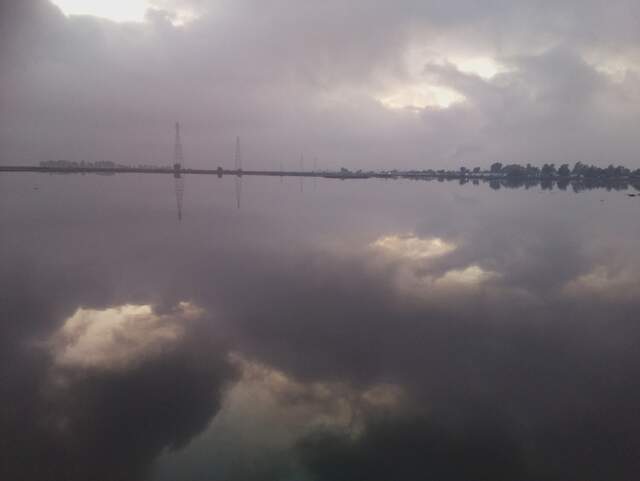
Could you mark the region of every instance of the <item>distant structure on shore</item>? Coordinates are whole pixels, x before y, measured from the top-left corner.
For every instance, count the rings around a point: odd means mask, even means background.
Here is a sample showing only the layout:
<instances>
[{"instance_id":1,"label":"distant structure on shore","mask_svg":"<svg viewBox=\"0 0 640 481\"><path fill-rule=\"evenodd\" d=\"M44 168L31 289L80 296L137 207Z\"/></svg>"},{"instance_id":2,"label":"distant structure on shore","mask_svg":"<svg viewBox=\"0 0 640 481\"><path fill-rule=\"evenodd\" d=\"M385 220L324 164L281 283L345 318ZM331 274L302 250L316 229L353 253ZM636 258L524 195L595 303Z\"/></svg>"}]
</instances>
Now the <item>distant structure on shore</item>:
<instances>
[{"instance_id":1,"label":"distant structure on shore","mask_svg":"<svg viewBox=\"0 0 640 481\"><path fill-rule=\"evenodd\" d=\"M181 139L180 132L180 126L179 122L175 122L175 132L174 155L174 160L173 164L174 170L179 171L182 169L184 163L184 159Z\"/></svg>"},{"instance_id":2,"label":"distant structure on shore","mask_svg":"<svg viewBox=\"0 0 640 481\"><path fill-rule=\"evenodd\" d=\"M91 168L100 169L109 169L128 168L129 166L109 161L102 161L88 162L83 160L81 161L55 160L50 160L48 161L40 161L39 166L44 168L75 169L93 169Z\"/></svg>"},{"instance_id":3,"label":"distant structure on shore","mask_svg":"<svg viewBox=\"0 0 640 481\"><path fill-rule=\"evenodd\" d=\"M39 167L0 166L0 171L27 171L57 173L93 173L105 175L130 172L145 173L173 173L176 178L180 178L183 174L214 174L218 176L233 175L239 178L243 175L292 177L318 177L343 180L377 178L390 179L401 178L417 180L457 181L461 184L487 182L492 189L527 187L541 185L543 189L552 189L555 185L560 189L566 189L570 184L575 191L592 188L625 189L630 185L640 191L640 168L633 170L623 166L614 166L600 167L577 162L571 167L566 162L556 168L555 164L544 163L540 168L531 164L522 165L515 163L505 165L500 162L494 162L489 169L460 167L456 170L435 169L415 170L401 170L353 171L344 167L334 171L318 171L315 164L313 171L305 171L303 156L300 157L300 171L283 171L281 163L278 171L257 170L243 171L240 138L236 137L233 170L219 166L215 169L185 169L181 136L180 123L176 121L173 166L155 166L147 165L129 166L109 161L86 162L82 161L53 160L40 162Z\"/></svg>"}]
</instances>

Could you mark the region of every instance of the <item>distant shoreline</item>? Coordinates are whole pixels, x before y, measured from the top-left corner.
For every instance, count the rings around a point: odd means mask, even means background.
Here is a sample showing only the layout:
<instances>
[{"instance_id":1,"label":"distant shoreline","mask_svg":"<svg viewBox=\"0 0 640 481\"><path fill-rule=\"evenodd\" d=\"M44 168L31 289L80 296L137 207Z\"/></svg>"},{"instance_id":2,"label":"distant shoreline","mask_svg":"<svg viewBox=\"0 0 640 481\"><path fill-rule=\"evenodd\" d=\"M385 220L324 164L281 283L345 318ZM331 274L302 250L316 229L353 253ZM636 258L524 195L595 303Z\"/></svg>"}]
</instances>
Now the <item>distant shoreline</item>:
<instances>
[{"instance_id":1,"label":"distant shoreline","mask_svg":"<svg viewBox=\"0 0 640 481\"><path fill-rule=\"evenodd\" d=\"M640 169L627 174L599 176L588 176L572 174L567 175L553 174L514 174L499 172L484 171L474 172L469 170L465 171L422 170L392 171L352 171L345 169L337 171L304 171L224 169L220 167L216 169L178 168L164 167L131 167L118 165L114 167L76 166L28 166L0 165L0 172L23 172L73 174L97 174L138 173L184 175L189 174L193 175L244 176L276 176L299 177L317 177L346 179L389 178L436 179L440 178L457 180L461 179L476 180L500 180L509 179L532 180L592 180L629 181L636 180L640 181Z\"/></svg>"},{"instance_id":2,"label":"distant shoreline","mask_svg":"<svg viewBox=\"0 0 640 481\"><path fill-rule=\"evenodd\" d=\"M570 186L575 191L603 188L611 190L625 190L630 186L640 192L640 172L635 171L621 175L616 175L589 177L574 174L564 175L541 175L513 174L482 171L478 172L468 171L376 171L368 172L358 171L354 172L344 169L337 171L288 171L256 170L210 169L135 167L118 166L114 167L74 166L6 166L0 166L0 172L12 173L87 174L107 175L124 174L158 174L171 175L178 178L184 175L195 175L236 176L301 177L345 180L358 179L402 179L445 182L457 181L462 185L470 183L476 185L487 182L492 189L509 188L528 188L539 185L544 189L550 190L556 187L563 191Z\"/></svg>"}]
</instances>

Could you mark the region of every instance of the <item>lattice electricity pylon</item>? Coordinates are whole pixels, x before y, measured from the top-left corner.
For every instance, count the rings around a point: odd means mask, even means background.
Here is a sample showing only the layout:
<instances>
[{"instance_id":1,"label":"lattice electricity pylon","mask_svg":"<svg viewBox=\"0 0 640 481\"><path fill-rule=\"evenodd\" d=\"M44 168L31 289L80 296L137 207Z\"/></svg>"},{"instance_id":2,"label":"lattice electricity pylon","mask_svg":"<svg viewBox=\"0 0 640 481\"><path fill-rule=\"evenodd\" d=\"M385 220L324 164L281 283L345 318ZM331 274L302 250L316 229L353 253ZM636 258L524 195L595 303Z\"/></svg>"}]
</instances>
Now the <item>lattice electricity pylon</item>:
<instances>
[{"instance_id":1,"label":"lattice electricity pylon","mask_svg":"<svg viewBox=\"0 0 640 481\"><path fill-rule=\"evenodd\" d=\"M240 147L240 138L238 137L236 138L235 153L235 170L240 174L242 170L242 157Z\"/></svg>"},{"instance_id":2,"label":"lattice electricity pylon","mask_svg":"<svg viewBox=\"0 0 640 481\"><path fill-rule=\"evenodd\" d=\"M180 126L179 122L176 122L175 127L175 134L174 157L174 170L181 170L184 162L183 152L180 133Z\"/></svg>"}]
</instances>

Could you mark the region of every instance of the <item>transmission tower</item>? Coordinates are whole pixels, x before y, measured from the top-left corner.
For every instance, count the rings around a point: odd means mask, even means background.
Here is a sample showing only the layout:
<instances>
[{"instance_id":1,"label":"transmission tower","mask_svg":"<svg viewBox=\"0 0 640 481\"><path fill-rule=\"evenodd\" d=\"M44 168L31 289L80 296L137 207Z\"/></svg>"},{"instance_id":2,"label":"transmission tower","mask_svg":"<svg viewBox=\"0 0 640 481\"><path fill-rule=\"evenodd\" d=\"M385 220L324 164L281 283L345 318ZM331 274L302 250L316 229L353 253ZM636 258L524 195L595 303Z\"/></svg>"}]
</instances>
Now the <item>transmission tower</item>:
<instances>
[{"instance_id":1,"label":"transmission tower","mask_svg":"<svg viewBox=\"0 0 640 481\"><path fill-rule=\"evenodd\" d=\"M179 122L175 122L175 134L174 157L174 170L181 170L184 161L182 145L180 133L180 126Z\"/></svg>"}]
</instances>

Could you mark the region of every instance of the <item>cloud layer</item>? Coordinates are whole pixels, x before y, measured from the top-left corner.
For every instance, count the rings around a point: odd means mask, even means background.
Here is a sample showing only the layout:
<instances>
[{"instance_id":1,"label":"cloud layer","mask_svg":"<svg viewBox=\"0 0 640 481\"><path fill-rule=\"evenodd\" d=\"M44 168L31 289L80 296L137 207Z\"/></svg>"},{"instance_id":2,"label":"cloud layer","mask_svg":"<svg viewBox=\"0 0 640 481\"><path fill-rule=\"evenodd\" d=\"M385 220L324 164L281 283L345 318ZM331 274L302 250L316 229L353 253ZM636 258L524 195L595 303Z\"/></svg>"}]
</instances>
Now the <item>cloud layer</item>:
<instances>
[{"instance_id":1,"label":"cloud layer","mask_svg":"<svg viewBox=\"0 0 640 481\"><path fill-rule=\"evenodd\" d=\"M52 158L100 160L110 158L125 162L166 164L170 162L172 121L184 121L188 162L194 166L229 165L236 134L244 138L247 165L269 169L281 161L294 166L301 151L320 158L320 167L457 167L461 165L487 165L490 161L624 163L637 168L635 132L640 102L637 3L621 0L605 7L601 2L495 2L481 6L466 0L452 2L410 1L381 3L329 1L306 6L294 1L156 1L143 23L117 23L94 17L66 17L47 1L2 2L2 66L0 97L8 115L2 116L3 162L25 163ZM172 12L189 10L197 18L178 27L169 21Z\"/></svg>"}]
</instances>

